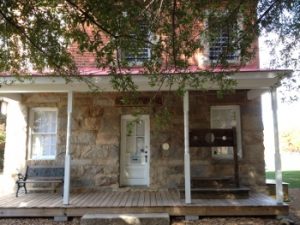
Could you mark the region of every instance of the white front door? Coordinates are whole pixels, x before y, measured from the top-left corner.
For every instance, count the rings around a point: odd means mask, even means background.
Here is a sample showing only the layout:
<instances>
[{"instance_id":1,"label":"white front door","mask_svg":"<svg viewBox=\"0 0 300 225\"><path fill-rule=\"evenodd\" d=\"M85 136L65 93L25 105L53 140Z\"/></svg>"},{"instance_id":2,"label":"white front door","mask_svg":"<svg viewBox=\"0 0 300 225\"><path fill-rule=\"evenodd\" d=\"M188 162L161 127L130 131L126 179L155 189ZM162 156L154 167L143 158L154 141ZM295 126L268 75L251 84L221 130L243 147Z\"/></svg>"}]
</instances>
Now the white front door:
<instances>
[{"instance_id":1,"label":"white front door","mask_svg":"<svg viewBox=\"0 0 300 225\"><path fill-rule=\"evenodd\" d=\"M149 180L150 140L150 124L148 115L143 115L136 117L129 115L123 115L121 121L121 155L120 178L120 184L123 186L137 185L144 186L149 186Z\"/></svg>"}]
</instances>

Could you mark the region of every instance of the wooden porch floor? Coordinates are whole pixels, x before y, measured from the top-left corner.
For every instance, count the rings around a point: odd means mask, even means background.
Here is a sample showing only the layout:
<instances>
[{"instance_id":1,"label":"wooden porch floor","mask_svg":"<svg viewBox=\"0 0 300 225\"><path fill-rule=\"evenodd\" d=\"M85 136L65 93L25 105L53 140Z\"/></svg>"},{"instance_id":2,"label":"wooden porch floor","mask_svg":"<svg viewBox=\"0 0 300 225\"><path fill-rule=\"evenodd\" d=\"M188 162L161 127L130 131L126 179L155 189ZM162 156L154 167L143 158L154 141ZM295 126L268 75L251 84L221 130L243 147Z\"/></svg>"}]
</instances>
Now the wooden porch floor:
<instances>
[{"instance_id":1,"label":"wooden porch floor","mask_svg":"<svg viewBox=\"0 0 300 225\"><path fill-rule=\"evenodd\" d=\"M183 200L179 198L179 194L177 190L161 191L154 191L138 190L136 191L113 191L91 192L76 194L71 194L70 201L70 205L63 205L62 196L58 194L48 193L29 193L26 195L22 195L17 198L13 195L0 196L0 217L44 217L65 216L74 217L81 216L87 213L159 213L165 212L173 216L191 215L208 216L267 216L288 215L288 205L277 205L276 201L267 196L259 194L252 195L247 199L238 199L234 200L222 199L202 199L193 200L192 204L185 204Z\"/></svg>"}]
</instances>

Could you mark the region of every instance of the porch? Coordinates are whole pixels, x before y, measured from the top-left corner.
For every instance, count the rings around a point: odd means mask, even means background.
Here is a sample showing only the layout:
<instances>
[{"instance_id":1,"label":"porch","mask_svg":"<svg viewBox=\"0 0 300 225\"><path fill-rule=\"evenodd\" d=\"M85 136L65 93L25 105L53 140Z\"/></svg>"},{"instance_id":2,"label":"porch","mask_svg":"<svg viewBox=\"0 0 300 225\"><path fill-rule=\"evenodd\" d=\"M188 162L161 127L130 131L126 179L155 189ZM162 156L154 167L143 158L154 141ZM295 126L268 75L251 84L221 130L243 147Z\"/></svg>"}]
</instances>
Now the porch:
<instances>
[{"instance_id":1,"label":"porch","mask_svg":"<svg viewBox=\"0 0 300 225\"><path fill-rule=\"evenodd\" d=\"M71 193L69 205L64 205L61 194L49 193L30 193L16 198L14 194L2 196L0 198L0 217L53 217L57 216L80 217L88 213L167 213L171 216L196 215L199 216L275 216L288 214L288 206L284 204L279 204L272 198L262 194L252 194L248 199L193 199L192 204L186 204L183 199L180 199L178 190L173 189L156 191L144 190L121 190L115 191L104 191L79 193L75 194Z\"/></svg>"}]
</instances>

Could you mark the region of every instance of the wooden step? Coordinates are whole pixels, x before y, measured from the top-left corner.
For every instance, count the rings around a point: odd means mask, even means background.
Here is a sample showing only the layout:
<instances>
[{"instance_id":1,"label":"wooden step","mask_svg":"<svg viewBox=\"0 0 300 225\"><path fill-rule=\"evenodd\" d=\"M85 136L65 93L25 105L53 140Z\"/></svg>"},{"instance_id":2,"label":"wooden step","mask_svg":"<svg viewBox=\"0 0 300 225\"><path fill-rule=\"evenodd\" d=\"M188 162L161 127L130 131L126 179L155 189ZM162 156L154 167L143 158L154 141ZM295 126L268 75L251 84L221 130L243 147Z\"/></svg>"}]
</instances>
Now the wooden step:
<instances>
[{"instance_id":1,"label":"wooden step","mask_svg":"<svg viewBox=\"0 0 300 225\"><path fill-rule=\"evenodd\" d=\"M234 182L232 177L227 176L225 177L192 177L191 180L191 184L192 188L219 188L232 187L234 186Z\"/></svg>"},{"instance_id":2,"label":"wooden step","mask_svg":"<svg viewBox=\"0 0 300 225\"><path fill-rule=\"evenodd\" d=\"M248 198L250 189L245 187L238 187L240 188L234 187L231 187L227 188L193 188L191 189L191 193L192 199L241 199ZM184 199L185 193L184 189L180 189L180 197Z\"/></svg>"}]
</instances>

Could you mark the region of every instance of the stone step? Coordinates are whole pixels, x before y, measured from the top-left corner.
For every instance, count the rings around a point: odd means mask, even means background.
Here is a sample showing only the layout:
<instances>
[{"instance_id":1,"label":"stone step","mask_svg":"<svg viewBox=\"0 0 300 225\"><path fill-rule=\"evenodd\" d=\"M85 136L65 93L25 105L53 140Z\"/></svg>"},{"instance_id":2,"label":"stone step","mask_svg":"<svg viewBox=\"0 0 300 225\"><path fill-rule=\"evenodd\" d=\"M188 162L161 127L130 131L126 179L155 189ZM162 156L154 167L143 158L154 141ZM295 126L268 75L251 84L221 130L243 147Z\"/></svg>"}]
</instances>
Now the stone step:
<instances>
[{"instance_id":1,"label":"stone step","mask_svg":"<svg viewBox=\"0 0 300 225\"><path fill-rule=\"evenodd\" d=\"M191 180L191 187L194 188L217 188L232 187L234 186L234 182L233 177L225 176L227 177L192 177Z\"/></svg>"},{"instance_id":2,"label":"stone step","mask_svg":"<svg viewBox=\"0 0 300 225\"><path fill-rule=\"evenodd\" d=\"M170 223L170 219L169 214L165 213L144 213L140 214L85 214L81 219L80 224L83 225L96 225L100 224L111 225L129 225L127 224L134 225L169 225Z\"/></svg>"},{"instance_id":3,"label":"stone step","mask_svg":"<svg viewBox=\"0 0 300 225\"><path fill-rule=\"evenodd\" d=\"M192 199L241 199L248 198L249 196L250 189L245 187L238 187L240 188L234 187L230 187L228 188L192 188L191 191L191 195ZM184 189L180 189L180 197L183 198L185 197L185 191Z\"/></svg>"}]
</instances>

